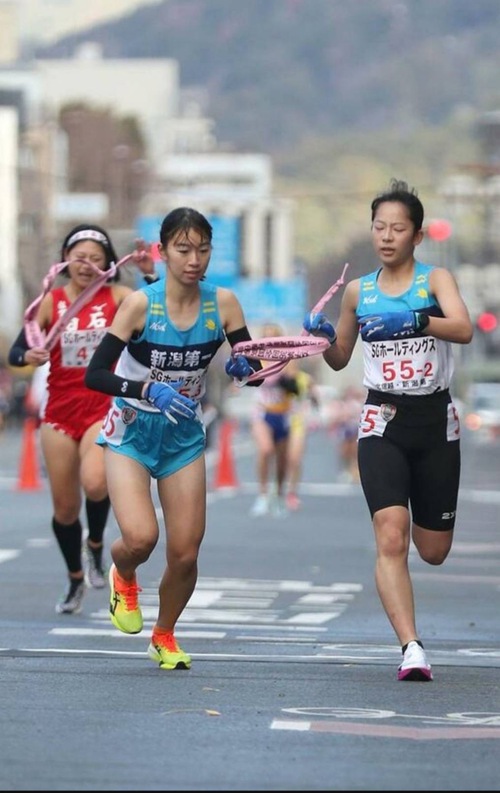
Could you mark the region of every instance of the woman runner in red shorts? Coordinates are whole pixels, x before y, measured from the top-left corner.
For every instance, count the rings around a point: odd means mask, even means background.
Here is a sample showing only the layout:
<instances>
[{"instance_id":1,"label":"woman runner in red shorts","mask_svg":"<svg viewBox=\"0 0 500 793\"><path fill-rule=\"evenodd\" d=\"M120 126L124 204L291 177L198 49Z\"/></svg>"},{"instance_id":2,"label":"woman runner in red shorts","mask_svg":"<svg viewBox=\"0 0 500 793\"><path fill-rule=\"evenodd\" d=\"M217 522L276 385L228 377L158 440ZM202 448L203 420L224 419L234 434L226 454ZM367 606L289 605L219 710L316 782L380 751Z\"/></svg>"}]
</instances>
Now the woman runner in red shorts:
<instances>
[{"instance_id":1,"label":"woman runner in red shorts","mask_svg":"<svg viewBox=\"0 0 500 793\"><path fill-rule=\"evenodd\" d=\"M65 328L50 351L43 346L30 348L23 328L9 351L9 364L18 367L29 365L37 367L49 362L46 400L40 416L40 440L53 503L52 527L70 578L68 588L56 605L56 613L77 613L81 611L86 584L98 588L106 586L106 574L103 559L103 536L110 506L105 477L103 451L95 442L110 403L110 396L87 389L84 383L85 370L94 350L108 329L119 306L132 289L116 283L120 274L118 270L81 309ZM61 260L70 262L63 272L66 282L49 290L39 305L36 320L41 330L46 333L97 276L89 262L102 270L108 270L117 257L109 235L101 226L82 224L71 229L62 243ZM135 262L146 275L154 272L154 264L152 258L138 251ZM83 531L81 522L82 490L84 494L88 536L82 550Z\"/></svg>"}]
</instances>

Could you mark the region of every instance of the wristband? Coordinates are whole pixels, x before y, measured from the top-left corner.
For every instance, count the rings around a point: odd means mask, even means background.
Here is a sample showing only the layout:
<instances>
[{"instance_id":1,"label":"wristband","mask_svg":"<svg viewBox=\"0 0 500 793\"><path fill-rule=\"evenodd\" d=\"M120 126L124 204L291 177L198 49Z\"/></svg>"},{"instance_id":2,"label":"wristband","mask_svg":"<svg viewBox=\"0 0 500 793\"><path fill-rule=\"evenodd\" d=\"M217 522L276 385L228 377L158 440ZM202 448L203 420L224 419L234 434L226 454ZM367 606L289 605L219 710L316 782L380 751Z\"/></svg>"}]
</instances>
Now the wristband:
<instances>
[{"instance_id":1,"label":"wristband","mask_svg":"<svg viewBox=\"0 0 500 793\"><path fill-rule=\"evenodd\" d=\"M429 324L430 318L426 313L420 312L415 312L416 324L416 329L419 333L425 330Z\"/></svg>"},{"instance_id":2,"label":"wristband","mask_svg":"<svg viewBox=\"0 0 500 793\"><path fill-rule=\"evenodd\" d=\"M160 276L156 273L152 273L154 274L145 274L144 277L145 282L149 285L150 285L160 280Z\"/></svg>"},{"instance_id":3,"label":"wristband","mask_svg":"<svg viewBox=\"0 0 500 793\"><path fill-rule=\"evenodd\" d=\"M27 365L25 360L25 356L26 350L19 346L14 346L16 347L12 347L9 353L8 360L9 364L12 366L22 367Z\"/></svg>"}]
</instances>

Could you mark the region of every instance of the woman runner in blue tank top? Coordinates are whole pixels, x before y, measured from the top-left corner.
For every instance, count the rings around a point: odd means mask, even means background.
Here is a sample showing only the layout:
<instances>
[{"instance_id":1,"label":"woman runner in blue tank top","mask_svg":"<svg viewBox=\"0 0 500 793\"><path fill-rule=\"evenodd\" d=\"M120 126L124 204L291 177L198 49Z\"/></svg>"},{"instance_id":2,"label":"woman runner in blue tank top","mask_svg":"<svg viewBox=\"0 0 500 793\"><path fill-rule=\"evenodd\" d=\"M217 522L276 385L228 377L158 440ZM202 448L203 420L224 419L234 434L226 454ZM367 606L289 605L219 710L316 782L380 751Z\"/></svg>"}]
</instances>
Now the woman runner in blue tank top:
<instances>
[{"instance_id":1,"label":"woman runner in blue tank top","mask_svg":"<svg viewBox=\"0 0 500 793\"><path fill-rule=\"evenodd\" d=\"M226 338L232 346L250 338L241 306L231 290L210 285L204 281L212 249L212 228L206 218L194 209L181 207L167 214L161 226L159 252L166 265L167 277L136 291L123 302L109 330L95 352L86 373L86 386L115 396L97 441L104 449L109 496L122 535L110 547L113 560L109 575L111 623L124 633L139 633L143 626L136 569L148 559L159 540L159 527L151 492L151 478L156 480L167 535L167 565L159 586L159 611L148 649L149 656L161 669L190 668L192 658L179 647L174 635L175 625L195 589L198 574L197 559L205 530L206 498L205 446L206 436L201 406L209 364ZM226 373L241 380L262 366L257 360L252 366L242 355L226 363Z\"/></svg>"},{"instance_id":2,"label":"woman runner in blue tank top","mask_svg":"<svg viewBox=\"0 0 500 793\"><path fill-rule=\"evenodd\" d=\"M460 430L458 416L449 391L453 370L452 343L469 344L474 329L454 276L445 268L430 266L415 259L414 251L423 238L423 206L415 191L404 182L393 180L389 189L375 197L371 204L372 240L380 265L374 272L350 282L345 289L336 331L325 314L309 314L303 324L308 332L328 338L332 345L322 354L328 366L337 371L347 366L359 335L363 343L364 379L367 395L360 417L358 431L358 460L361 483L373 523L377 552L375 580L381 602L401 645L403 658L398 670L398 680L432 680L432 672L416 628L413 588L407 562L411 539L422 559L435 566L443 563L451 548L456 515L460 472Z\"/></svg>"}]
</instances>

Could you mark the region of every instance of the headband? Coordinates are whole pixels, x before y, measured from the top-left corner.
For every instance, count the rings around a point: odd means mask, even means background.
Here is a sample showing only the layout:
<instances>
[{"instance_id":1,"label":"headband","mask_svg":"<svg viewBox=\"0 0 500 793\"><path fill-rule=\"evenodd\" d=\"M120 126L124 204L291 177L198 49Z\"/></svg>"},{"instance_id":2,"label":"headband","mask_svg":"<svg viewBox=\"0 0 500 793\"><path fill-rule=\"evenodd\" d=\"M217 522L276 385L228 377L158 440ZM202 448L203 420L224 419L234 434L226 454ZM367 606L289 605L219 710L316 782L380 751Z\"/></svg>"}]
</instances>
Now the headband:
<instances>
[{"instance_id":1,"label":"headband","mask_svg":"<svg viewBox=\"0 0 500 793\"><path fill-rule=\"evenodd\" d=\"M109 249L110 243L107 237L103 233L90 229L87 230L82 230L74 233L68 240L65 247L68 248L74 244L79 241L86 240L93 240L100 243Z\"/></svg>"}]
</instances>

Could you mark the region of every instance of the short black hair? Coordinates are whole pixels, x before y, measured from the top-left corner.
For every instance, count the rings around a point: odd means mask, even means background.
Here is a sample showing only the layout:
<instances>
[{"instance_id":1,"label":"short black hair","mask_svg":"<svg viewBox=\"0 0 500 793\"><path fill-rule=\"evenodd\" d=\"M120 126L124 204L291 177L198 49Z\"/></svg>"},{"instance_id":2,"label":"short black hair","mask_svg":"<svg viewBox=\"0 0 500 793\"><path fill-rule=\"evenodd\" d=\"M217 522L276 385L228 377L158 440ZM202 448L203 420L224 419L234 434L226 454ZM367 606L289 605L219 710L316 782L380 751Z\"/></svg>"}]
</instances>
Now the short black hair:
<instances>
[{"instance_id":1,"label":"short black hair","mask_svg":"<svg viewBox=\"0 0 500 793\"><path fill-rule=\"evenodd\" d=\"M194 230L198 232L201 238L212 244L212 240L213 228L205 216L195 209L188 207L180 207L173 210L165 216L162 222L160 230L160 242L165 248L169 241L175 237L180 232L184 232L187 236L190 230ZM206 280L204 274L200 279L200 281Z\"/></svg>"},{"instance_id":2,"label":"short black hair","mask_svg":"<svg viewBox=\"0 0 500 793\"><path fill-rule=\"evenodd\" d=\"M213 230L211 225L205 216L196 210L189 207L179 207L166 215L162 222L160 230L160 240L163 246L166 246L171 239L180 231L188 232L192 229L196 230L200 235L204 239L211 243Z\"/></svg>"},{"instance_id":3,"label":"short black hair","mask_svg":"<svg viewBox=\"0 0 500 793\"><path fill-rule=\"evenodd\" d=\"M389 188L375 197L371 204L371 217L372 223L380 204L387 202L397 202L406 206L410 218L415 228L415 232L422 229L424 217L424 208L422 203L418 196L417 189L409 187L407 182L393 178L390 183Z\"/></svg>"}]
</instances>

